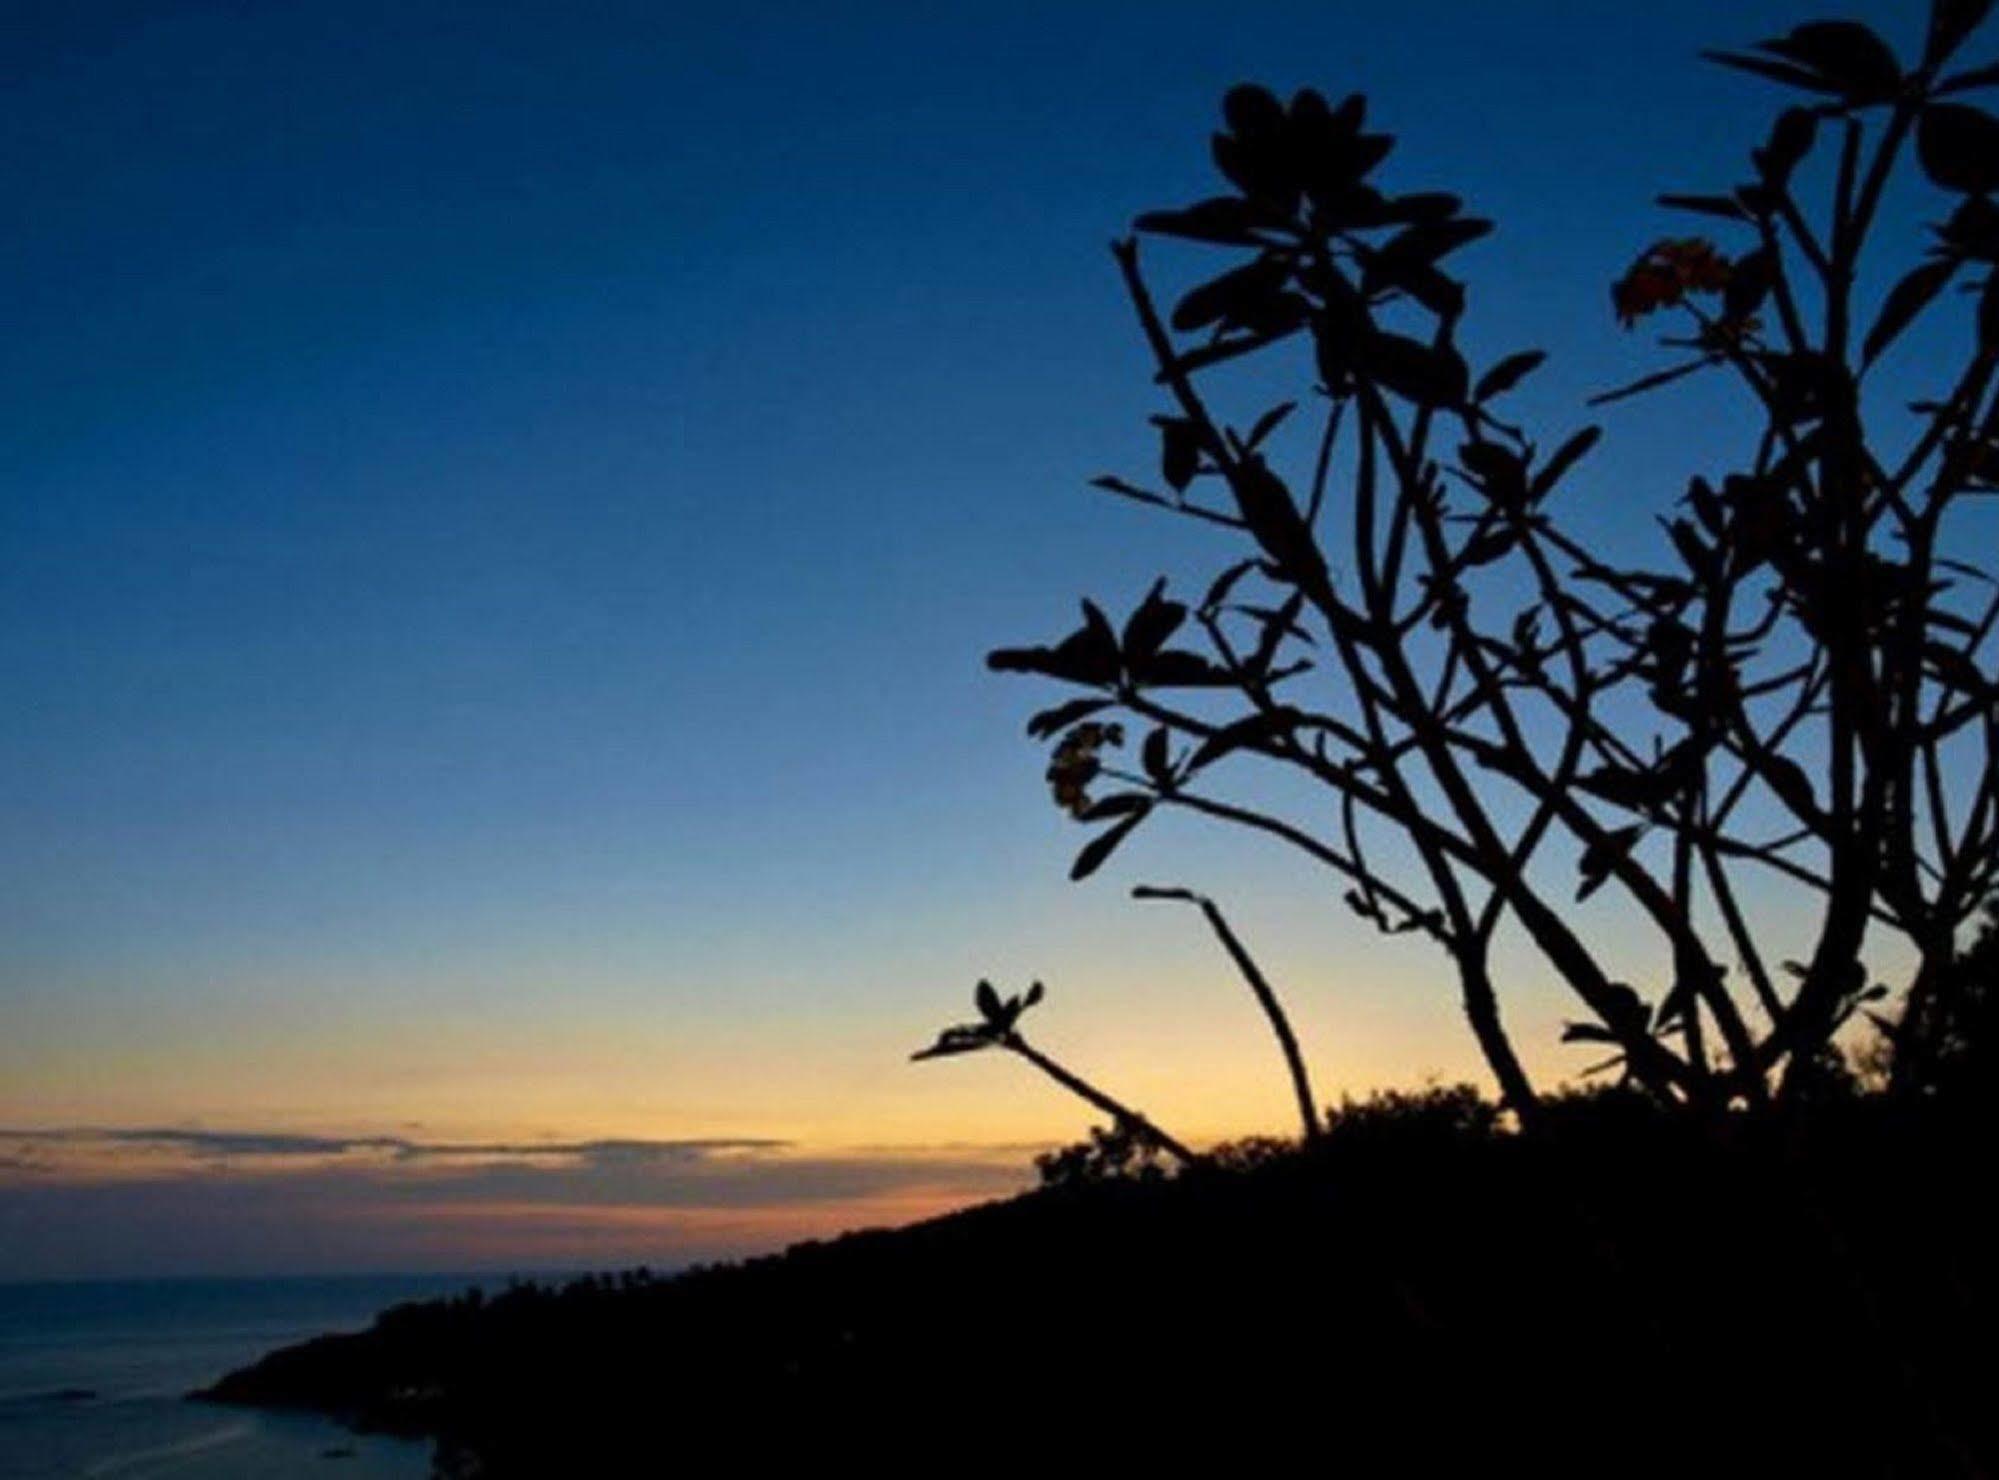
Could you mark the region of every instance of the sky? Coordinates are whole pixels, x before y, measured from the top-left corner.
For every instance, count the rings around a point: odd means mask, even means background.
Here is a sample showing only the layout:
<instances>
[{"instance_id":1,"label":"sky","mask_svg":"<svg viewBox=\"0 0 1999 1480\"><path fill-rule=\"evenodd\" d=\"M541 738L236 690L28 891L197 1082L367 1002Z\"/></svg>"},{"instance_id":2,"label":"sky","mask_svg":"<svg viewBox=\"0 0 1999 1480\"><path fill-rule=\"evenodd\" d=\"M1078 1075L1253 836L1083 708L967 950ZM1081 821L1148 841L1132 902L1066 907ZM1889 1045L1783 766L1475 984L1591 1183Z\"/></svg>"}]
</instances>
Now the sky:
<instances>
[{"instance_id":1,"label":"sky","mask_svg":"<svg viewBox=\"0 0 1999 1480\"><path fill-rule=\"evenodd\" d=\"M1462 255L1477 358L1538 343L1555 357L1514 407L1555 439L1584 420L1583 397L1660 363L1610 318L1606 287L1646 242L1683 227L1650 197L1730 183L1766 124L1770 91L1695 60L1809 18L1791 2L1646 9L1579 4L963 5L376 4L15 4L0 67L0 837L0 1278L681 1263L934 1211L1024 1184L1033 1150L1081 1136L1088 1112L1001 1056L911 1065L906 1054L965 1013L974 980L1049 983L1036 1040L1196 1141L1285 1127L1289 1095L1254 1008L1192 913L1129 900L1134 882L1185 883L1219 896L1289 998L1324 1095L1482 1074L1439 959L1350 918L1325 880L1245 839L1162 824L1084 886L1064 877L1081 832L1051 807L1021 721L1051 694L982 668L989 647L1060 635L1086 591L1127 608L1157 573L1204 577L1228 552L1084 486L1097 473L1147 468L1156 393L1105 248L1137 212L1210 194L1206 138L1229 84L1367 92L1398 188L1454 188L1501 229ZM1621 411L1577 486L1577 521L1614 547L1640 548L1683 478L1686 427L1731 425L1699 389ZM1572 1073L1557 997L1527 981L1510 1013L1530 1064ZM1915 6L1846 5L1912 47Z\"/></svg>"}]
</instances>

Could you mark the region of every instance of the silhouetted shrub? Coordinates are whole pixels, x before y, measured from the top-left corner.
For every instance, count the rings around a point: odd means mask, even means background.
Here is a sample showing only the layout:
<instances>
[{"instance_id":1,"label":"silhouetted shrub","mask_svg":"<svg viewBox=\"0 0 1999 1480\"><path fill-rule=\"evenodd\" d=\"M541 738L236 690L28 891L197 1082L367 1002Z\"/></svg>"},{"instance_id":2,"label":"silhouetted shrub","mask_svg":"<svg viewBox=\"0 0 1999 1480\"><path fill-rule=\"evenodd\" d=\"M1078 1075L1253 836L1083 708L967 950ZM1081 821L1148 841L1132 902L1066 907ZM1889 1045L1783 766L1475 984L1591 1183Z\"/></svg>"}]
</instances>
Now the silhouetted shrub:
<instances>
[{"instance_id":1,"label":"silhouetted shrub","mask_svg":"<svg viewBox=\"0 0 1999 1480\"><path fill-rule=\"evenodd\" d=\"M1359 1100L1347 1098L1327 1111L1326 1143L1331 1147L1405 1148L1418 1153L1422 1148L1488 1140L1501 1133L1501 1109L1470 1083L1432 1085L1416 1090L1381 1090Z\"/></svg>"},{"instance_id":2,"label":"silhouetted shrub","mask_svg":"<svg viewBox=\"0 0 1999 1480\"><path fill-rule=\"evenodd\" d=\"M1298 1156L1302 1148L1299 1142L1276 1137L1252 1136L1223 1142L1211 1147L1206 1154L1205 1165L1219 1173L1245 1173L1259 1171L1282 1163Z\"/></svg>"},{"instance_id":3,"label":"silhouetted shrub","mask_svg":"<svg viewBox=\"0 0 1999 1480\"><path fill-rule=\"evenodd\" d=\"M1930 1042L1919 1071L1908 1075L1906 1090L1958 1113L1971 1113L1989 1122L1999 1104L1999 895L1987 901L1983 922L1974 942L1949 965L1949 978L1938 991ZM1892 1050L1903 1025L1885 1020L1881 1022Z\"/></svg>"},{"instance_id":4,"label":"silhouetted shrub","mask_svg":"<svg viewBox=\"0 0 1999 1480\"><path fill-rule=\"evenodd\" d=\"M717 1445L743 1471L856 1463L900 1473L939 1465L1172 1472L1210 1461L1233 1474L1296 1461L1300 1443L1318 1447L1328 1468L1362 1474L1979 1476L1999 1465L1999 1349L1989 1340L1999 1305L1980 1141L1933 1128L1886 1096L1783 1126L1738 1114L1724 1136L1627 1089L1555 1097L1531 1131L1506 1133L1476 1096L1444 1088L1363 1101L1311 1146L1256 1143L1170 1177L1086 1179L891 1232L866 1232L675 1278L605 1277L401 1309L371 1330L280 1352L218 1386L224 1401L318 1407L366 1423L440 1436L451 1473L480 1477L650 1474Z\"/></svg>"},{"instance_id":5,"label":"silhouetted shrub","mask_svg":"<svg viewBox=\"0 0 1999 1480\"><path fill-rule=\"evenodd\" d=\"M1035 1157L1035 1164L1043 1187L1059 1188L1112 1180L1154 1181L1165 1177L1156 1142L1127 1121L1108 1127L1092 1127L1086 1140Z\"/></svg>"}]
</instances>

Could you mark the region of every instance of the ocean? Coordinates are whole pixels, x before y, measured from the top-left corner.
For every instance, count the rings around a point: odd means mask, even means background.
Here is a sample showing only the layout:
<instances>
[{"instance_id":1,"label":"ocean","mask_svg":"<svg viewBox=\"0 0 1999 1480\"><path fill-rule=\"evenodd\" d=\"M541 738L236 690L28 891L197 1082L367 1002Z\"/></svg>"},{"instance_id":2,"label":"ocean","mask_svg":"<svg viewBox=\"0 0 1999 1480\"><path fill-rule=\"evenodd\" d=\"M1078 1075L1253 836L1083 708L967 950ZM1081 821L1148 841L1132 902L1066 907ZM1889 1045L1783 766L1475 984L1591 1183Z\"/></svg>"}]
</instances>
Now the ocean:
<instances>
[{"instance_id":1,"label":"ocean","mask_svg":"<svg viewBox=\"0 0 1999 1480\"><path fill-rule=\"evenodd\" d=\"M429 1276L0 1284L0 1480L114 1476L119 1480L274 1480L323 1475L328 1480L421 1480L429 1474L429 1444L350 1433L311 1415L272 1414L186 1402L185 1394L277 1347L330 1331L362 1329L387 1305L497 1283L492 1276Z\"/></svg>"}]
</instances>

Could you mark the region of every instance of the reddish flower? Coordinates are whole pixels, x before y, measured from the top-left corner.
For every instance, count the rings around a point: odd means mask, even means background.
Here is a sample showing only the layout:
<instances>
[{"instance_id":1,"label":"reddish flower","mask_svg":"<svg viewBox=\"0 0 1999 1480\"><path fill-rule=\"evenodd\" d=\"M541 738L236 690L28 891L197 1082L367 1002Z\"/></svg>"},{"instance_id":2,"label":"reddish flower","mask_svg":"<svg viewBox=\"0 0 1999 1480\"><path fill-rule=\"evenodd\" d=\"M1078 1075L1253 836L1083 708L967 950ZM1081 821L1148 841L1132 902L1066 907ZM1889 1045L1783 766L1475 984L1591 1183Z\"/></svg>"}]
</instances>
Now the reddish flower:
<instances>
[{"instance_id":1,"label":"reddish flower","mask_svg":"<svg viewBox=\"0 0 1999 1480\"><path fill-rule=\"evenodd\" d=\"M1661 240L1645 250L1624 277L1612 286L1613 305L1621 323L1628 328L1640 316L1681 303L1688 293L1719 293L1729 282L1730 264L1708 241L1698 238Z\"/></svg>"},{"instance_id":2,"label":"reddish flower","mask_svg":"<svg viewBox=\"0 0 1999 1480\"><path fill-rule=\"evenodd\" d=\"M1099 752L1105 745L1120 746L1124 739L1121 725L1092 723L1078 724L1065 734L1056 749L1046 774L1055 803L1073 816L1080 815L1091 803L1086 788L1100 770Z\"/></svg>"}]
</instances>

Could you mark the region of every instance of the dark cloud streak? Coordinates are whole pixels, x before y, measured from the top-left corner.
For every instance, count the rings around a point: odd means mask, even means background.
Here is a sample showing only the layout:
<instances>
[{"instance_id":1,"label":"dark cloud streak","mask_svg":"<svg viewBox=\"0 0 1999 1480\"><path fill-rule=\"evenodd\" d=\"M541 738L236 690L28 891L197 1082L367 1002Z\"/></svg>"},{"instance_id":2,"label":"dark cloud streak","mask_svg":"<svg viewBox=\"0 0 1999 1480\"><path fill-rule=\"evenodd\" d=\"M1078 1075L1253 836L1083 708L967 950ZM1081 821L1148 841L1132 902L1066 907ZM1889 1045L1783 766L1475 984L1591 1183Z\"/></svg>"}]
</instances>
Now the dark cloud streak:
<instances>
[{"instance_id":1,"label":"dark cloud streak","mask_svg":"<svg viewBox=\"0 0 1999 1480\"><path fill-rule=\"evenodd\" d=\"M1018 1149L967 1146L800 1149L786 1141L756 1138L447 1142L403 1138L142 1127L71 1129L0 1129L0 1279L482 1268L543 1269L645 1262L660 1267L765 1250L797 1238L906 1219L1019 1190L1032 1176Z\"/></svg>"},{"instance_id":2,"label":"dark cloud streak","mask_svg":"<svg viewBox=\"0 0 1999 1480\"><path fill-rule=\"evenodd\" d=\"M206 1159L224 1160L241 1157L321 1159L376 1152L401 1163L455 1159L559 1158L596 1166L622 1166L693 1162L718 1154L782 1151L793 1145L788 1140L765 1138L612 1139L491 1142L443 1142L382 1135L344 1136L264 1131L220 1131L174 1127L68 1127L33 1129L0 1127L0 1142L29 1149L0 1159L0 1167L29 1168L44 1164L33 1152L86 1146L176 1148Z\"/></svg>"}]
</instances>

